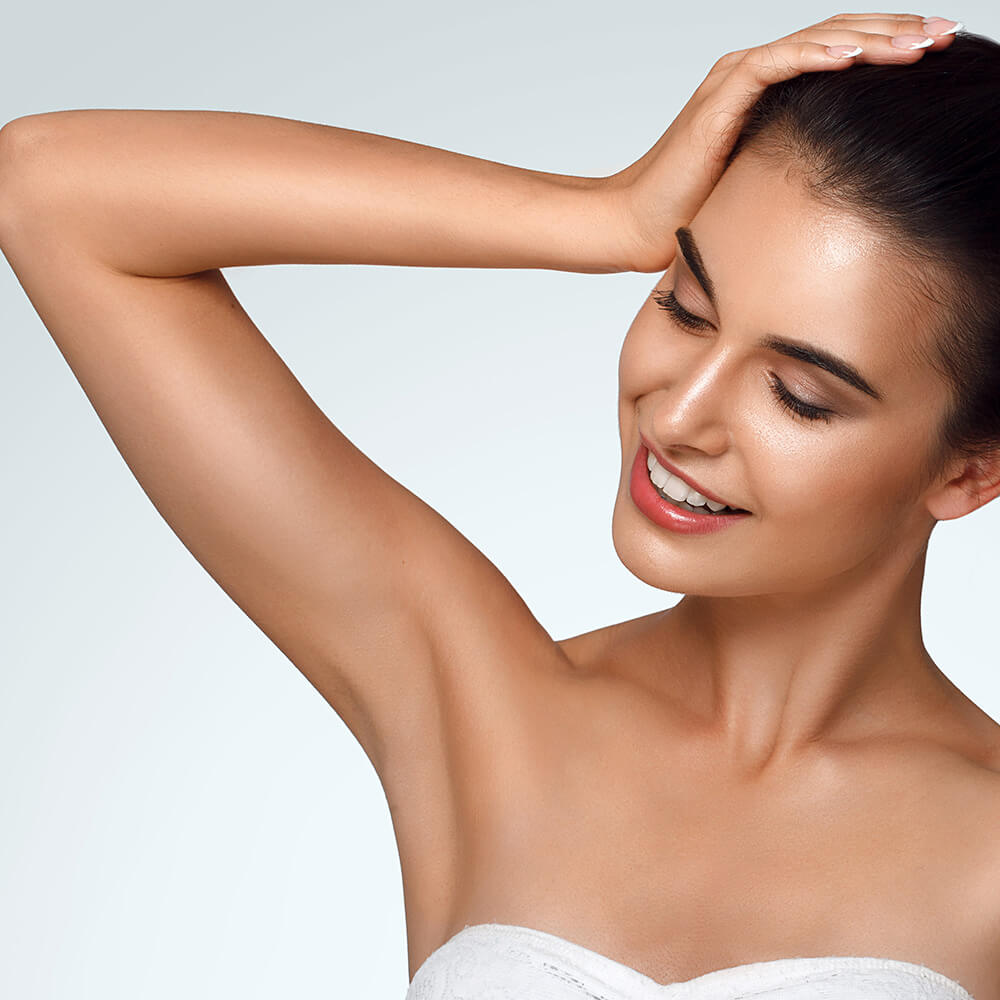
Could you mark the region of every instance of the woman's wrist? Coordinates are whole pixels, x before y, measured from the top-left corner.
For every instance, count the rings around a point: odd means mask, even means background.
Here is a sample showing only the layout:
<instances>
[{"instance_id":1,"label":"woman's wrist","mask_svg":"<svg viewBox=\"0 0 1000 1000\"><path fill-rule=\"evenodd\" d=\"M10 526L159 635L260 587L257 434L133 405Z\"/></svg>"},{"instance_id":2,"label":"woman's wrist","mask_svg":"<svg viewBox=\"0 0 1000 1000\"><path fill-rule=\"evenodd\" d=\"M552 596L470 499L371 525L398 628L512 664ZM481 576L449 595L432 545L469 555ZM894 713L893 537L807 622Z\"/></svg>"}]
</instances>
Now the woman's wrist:
<instances>
[{"instance_id":1,"label":"woman's wrist","mask_svg":"<svg viewBox=\"0 0 1000 1000\"><path fill-rule=\"evenodd\" d=\"M674 229L688 221L680 217L663 218L662 214L670 202L651 178L642 178L644 163L640 160L604 180L604 196L609 204L609 211L615 218L616 247L615 258L623 264L617 270L644 273L656 273L665 270L671 263L675 249L673 235ZM651 203L658 211L650 210ZM651 187L654 194L648 194Z\"/></svg>"},{"instance_id":2,"label":"woman's wrist","mask_svg":"<svg viewBox=\"0 0 1000 1000\"><path fill-rule=\"evenodd\" d=\"M549 208L544 214L550 263L544 265L555 269L585 273L618 273L637 270L635 264L641 257L633 222L627 210L627 191L616 175L601 177L574 177L545 175L555 179Z\"/></svg>"}]
</instances>

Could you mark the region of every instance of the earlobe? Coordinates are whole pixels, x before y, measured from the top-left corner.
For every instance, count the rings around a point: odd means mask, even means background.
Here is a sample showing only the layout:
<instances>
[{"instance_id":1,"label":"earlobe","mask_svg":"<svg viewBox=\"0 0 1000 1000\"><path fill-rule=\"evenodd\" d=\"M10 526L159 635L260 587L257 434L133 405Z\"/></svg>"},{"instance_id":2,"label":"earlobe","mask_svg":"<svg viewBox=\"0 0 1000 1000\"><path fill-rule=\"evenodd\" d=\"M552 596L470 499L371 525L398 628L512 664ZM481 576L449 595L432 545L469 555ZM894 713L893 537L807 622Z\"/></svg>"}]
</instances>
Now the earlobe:
<instances>
[{"instance_id":1,"label":"earlobe","mask_svg":"<svg viewBox=\"0 0 1000 1000\"><path fill-rule=\"evenodd\" d=\"M1000 495L1000 448L990 452L968 458L953 477L935 489L927 501L928 510L935 519L939 521L958 518L974 511Z\"/></svg>"}]
</instances>

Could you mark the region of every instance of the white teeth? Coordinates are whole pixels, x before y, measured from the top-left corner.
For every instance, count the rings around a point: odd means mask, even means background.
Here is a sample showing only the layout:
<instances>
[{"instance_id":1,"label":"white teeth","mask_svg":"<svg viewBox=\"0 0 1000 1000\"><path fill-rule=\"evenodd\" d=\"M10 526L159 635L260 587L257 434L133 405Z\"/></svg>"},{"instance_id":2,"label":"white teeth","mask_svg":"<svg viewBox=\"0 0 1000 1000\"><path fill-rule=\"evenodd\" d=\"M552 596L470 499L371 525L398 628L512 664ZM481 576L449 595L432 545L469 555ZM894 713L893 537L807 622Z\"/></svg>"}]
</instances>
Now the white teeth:
<instances>
[{"instance_id":1,"label":"white teeth","mask_svg":"<svg viewBox=\"0 0 1000 1000\"><path fill-rule=\"evenodd\" d=\"M715 513L726 508L728 506L709 499L696 490L690 487L682 480L662 467L652 453L647 452L647 467L651 481L661 490L673 499L679 502L685 501L693 506L706 506Z\"/></svg>"},{"instance_id":2,"label":"white teeth","mask_svg":"<svg viewBox=\"0 0 1000 1000\"><path fill-rule=\"evenodd\" d=\"M686 483L674 474L669 474L666 483L661 487L668 496L677 501L683 501L687 500L691 489Z\"/></svg>"}]
</instances>

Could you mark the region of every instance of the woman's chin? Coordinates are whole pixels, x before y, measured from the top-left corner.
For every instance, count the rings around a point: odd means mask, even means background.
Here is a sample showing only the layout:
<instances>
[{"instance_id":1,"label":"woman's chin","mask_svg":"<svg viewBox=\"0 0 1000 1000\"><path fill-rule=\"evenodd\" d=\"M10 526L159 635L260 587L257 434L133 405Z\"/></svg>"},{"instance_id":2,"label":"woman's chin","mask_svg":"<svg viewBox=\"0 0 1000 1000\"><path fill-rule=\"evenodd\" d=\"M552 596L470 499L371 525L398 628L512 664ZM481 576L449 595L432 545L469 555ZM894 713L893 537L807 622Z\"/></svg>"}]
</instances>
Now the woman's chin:
<instances>
[{"instance_id":1,"label":"woman's chin","mask_svg":"<svg viewBox=\"0 0 1000 1000\"><path fill-rule=\"evenodd\" d=\"M652 524L637 510L629 497L620 494L615 505L612 521L612 543L620 562L631 574L644 583L661 591L689 596L736 597L756 596L767 591L776 581L762 579L759 559L752 560L754 565L741 568L732 549L724 546L709 553L701 544L705 539L678 534L675 545L670 544L673 537L662 528Z\"/></svg>"}]
</instances>

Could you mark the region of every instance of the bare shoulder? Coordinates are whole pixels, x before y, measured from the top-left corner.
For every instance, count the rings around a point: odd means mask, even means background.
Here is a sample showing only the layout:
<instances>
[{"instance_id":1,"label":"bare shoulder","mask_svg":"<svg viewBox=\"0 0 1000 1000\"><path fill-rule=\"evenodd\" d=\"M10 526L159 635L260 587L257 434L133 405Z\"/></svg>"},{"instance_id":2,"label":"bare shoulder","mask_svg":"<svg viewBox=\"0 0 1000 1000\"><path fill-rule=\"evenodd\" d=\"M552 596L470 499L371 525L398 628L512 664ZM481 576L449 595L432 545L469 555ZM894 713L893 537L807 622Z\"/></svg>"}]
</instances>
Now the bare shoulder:
<instances>
[{"instance_id":1,"label":"bare shoulder","mask_svg":"<svg viewBox=\"0 0 1000 1000\"><path fill-rule=\"evenodd\" d=\"M943 738L929 745L925 754L916 754L913 787L919 774L927 779L922 791L928 803L924 815L937 857L929 857L923 873L947 888L941 902L952 914L950 922L956 968L967 970L968 989L977 1000L1000 1000L1000 725L960 691L954 702L955 713Z\"/></svg>"},{"instance_id":2,"label":"bare shoulder","mask_svg":"<svg viewBox=\"0 0 1000 1000\"><path fill-rule=\"evenodd\" d=\"M940 775L943 783L951 784L979 801L987 816L992 815L995 824L989 832L1000 861L1000 753L1000 724L957 687L951 685L949 703L941 715L941 728L928 743L930 750L940 761Z\"/></svg>"},{"instance_id":3,"label":"bare shoulder","mask_svg":"<svg viewBox=\"0 0 1000 1000\"><path fill-rule=\"evenodd\" d=\"M969 771L969 788L972 795L981 795L983 804L982 811L978 813L979 826L969 838L973 848L968 869L968 905L971 913L978 916L978 926L975 922L970 929L971 951L968 965L977 972L971 993L979 1000L1000 1000L1000 748L995 737L1000 734L1000 726L996 726L992 741L984 750L983 760L972 762Z\"/></svg>"},{"instance_id":4,"label":"bare shoulder","mask_svg":"<svg viewBox=\"0 0 1000 1000\"><path fill-rule=\"evenodd\" d=\"M620 655L638 639L646 628L662 615L662 610L611 624L559 640L557 644L565 655L573 669L578 672L586 672Z\"/></svg>"}]
</instances>

